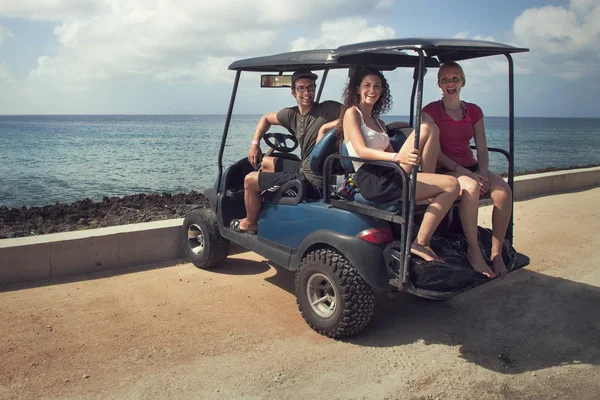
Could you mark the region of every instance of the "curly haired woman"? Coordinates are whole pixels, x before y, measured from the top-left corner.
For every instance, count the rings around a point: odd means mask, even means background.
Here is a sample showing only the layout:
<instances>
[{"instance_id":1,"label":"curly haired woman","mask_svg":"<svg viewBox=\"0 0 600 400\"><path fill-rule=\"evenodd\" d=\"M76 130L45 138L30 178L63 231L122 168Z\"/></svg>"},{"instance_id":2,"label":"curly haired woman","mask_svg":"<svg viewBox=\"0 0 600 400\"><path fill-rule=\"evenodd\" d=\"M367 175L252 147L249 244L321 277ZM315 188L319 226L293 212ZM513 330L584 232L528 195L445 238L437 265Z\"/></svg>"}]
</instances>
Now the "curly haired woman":
<instances>
[{"instance_id":1,"label":"curly haired woman","mask_svg":"<svg viewBox=\"0 0 600 400\"><path fill-rule=\"evenodd\" d=\"M396 162L408 173L421 163L423 172L417 174L416 201L431 199L416 237L411 247L411 253L420 257L427 261L440 260L430 246L431 236L458 196L459 188L456 178L434 173L439 151L439 142L437 130L434 125L421 124L420 149L413 149L414 131L407 138L398 153L394 152L384 123L378 118L381 114L390 110L392 100L388 83L380 71L373 69L357 69L350 78L344 92L340 126L349 155L366 160L375 160ZM363 197L368 200L381 203L398 201L402 199L402 179L392 168L384 168L376 165L354 162L357 182Z\"/></svg>"}]
</instances>

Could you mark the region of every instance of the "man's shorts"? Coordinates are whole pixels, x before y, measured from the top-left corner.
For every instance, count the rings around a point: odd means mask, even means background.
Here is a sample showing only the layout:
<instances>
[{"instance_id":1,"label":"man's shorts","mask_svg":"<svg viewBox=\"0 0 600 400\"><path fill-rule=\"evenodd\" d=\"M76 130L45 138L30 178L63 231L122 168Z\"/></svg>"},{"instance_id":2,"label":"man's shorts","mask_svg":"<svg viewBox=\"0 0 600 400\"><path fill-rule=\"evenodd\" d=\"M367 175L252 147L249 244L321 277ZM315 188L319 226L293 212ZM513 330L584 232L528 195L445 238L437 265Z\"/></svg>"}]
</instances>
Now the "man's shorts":
<instances>
[{"instance_id":1,"label":"man's shorts","mask_svg":"<svg viewBox=\"0 0 600 400\"><path fill-rule=\"evenodd\" d=\"M260 190L266 190L275 186L280 186L294 179L304 180L304 174L300 170L302 163L299 161L290 160L281 158L277 158L275 165L275 172L273 173L259 172L258 179L258 183Z\"/></svg>"}]
</instances>

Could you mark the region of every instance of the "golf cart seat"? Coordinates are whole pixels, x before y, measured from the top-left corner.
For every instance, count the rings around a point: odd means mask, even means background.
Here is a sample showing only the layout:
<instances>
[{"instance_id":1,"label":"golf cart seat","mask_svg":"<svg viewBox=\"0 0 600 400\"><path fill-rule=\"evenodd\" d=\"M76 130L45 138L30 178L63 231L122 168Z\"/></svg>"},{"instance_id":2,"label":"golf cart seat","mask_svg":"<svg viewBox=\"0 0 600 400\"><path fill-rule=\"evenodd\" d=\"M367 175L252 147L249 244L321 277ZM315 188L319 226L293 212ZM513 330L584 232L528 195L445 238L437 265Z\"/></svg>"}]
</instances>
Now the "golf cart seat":
<instances>
[{"instance_id":1,"label":"golf cart seat","mask_svg":"<svg viewBox=\"0 0 600 400\"><path fill-rule=\"evenodd\" d=\"M297 205L306 198L313 199L322 199L321 188L314 188L308 181L296 179L285 183L280 187L274 187L265 191L262 198L275 204ZM337 138L335 134L335 128L325 134L321 140L314 147L309 157L309 164L315 176L322 178L324 168L325 160L329 155L337 151Z\"/></svg>"},{"instance_id":2,"label":"golf cart seat","mask_svg":"<svg viewBox=\"0 0 600 400\"><path fill-rule=\"evenodd\" d=\"M266 191L262 197L275 204L280 204L297 205L306 198L311 199L322 199L321 188L315 188L309 181L296 179L288 182L280 187L275 187ZM326 158L331 154L337 152L337 138L335 134L335 128L325 134L321 140L314 147L309 157L309 164L315 176L322 178Z\"/></svg>"},{"instance_id":3,"label":"golf cart seat","mask_svg":"<svg viewBox=\"0 0 600 400\"><path fill-rule=\"evenodd\" d=\"M312 151L309 157L309 161L310 167L315 176L321 178L323 177L325 162L328 156L337 152L338 150L338 138L336 134L337 128L330 129L315 146ZM334 174L343 174L344 171L339 164L334 166Z\"/></svg>"}]
</instances>

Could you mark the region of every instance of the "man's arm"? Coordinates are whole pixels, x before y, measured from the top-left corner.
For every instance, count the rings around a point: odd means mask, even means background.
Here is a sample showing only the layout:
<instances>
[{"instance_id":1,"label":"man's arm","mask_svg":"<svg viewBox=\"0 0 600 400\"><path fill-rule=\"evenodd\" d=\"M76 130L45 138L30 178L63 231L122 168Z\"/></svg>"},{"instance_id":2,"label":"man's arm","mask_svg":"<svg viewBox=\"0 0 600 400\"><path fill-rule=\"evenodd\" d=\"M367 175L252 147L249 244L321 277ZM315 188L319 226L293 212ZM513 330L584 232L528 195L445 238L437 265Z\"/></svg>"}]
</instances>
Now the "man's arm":
<instances>
[{"instance_id":1,"label":"man's arm","mask_svg":"<svg viewBox=\"0 0 600 400\"><path fill-rule=\"evenodd\" d=\"M262 158L262 153L260 147L260 141L265 133L267 132L272 125L281 125L280 121L278 120L276 112L272 112L263 115L259 120L256 127L254 135L253 135L248 154L248 160L254 169L256 169L257 165L261 162Z\"/></svg>"},{"instance_id":2,"label":"man's arm","mask_svg":"<svg viewBox=\"0 0 600 400\"><path fill-rule=\"evenodd\" d=\"M263 136L269 129L273 125L282 125L277 118L277 112L272 112L263 115L259 120L256 127L255 132L253 136L252 141L260 142Z\"/></svg>"},{"instance_id":3,"label":"man's arm","mask_svg":"<svg viewBox=\"0 0 600 400\"><path fill-rule=\"evenodd\" d=\"M319 130L318 135L316 139L316 143L320 143L319 142L327 132L334 128L338 125L339 121L339 119L337 119L324 124L323 124Z\"/></svg>"}]
</instances>

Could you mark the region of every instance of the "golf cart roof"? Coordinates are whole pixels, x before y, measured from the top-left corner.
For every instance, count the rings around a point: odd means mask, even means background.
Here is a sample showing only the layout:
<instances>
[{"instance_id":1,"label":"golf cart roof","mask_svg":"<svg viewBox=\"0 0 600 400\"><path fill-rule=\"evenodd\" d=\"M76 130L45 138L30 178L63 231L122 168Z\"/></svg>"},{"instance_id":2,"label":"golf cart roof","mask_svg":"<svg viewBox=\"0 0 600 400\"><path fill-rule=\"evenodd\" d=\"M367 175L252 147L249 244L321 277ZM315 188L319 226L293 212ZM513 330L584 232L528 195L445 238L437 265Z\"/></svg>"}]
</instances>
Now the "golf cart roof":
<instances>
[{"instance_id":1,"label":"golf cart roof","mask_svg":"<svg viewBox=\"0 0 600 400\"><path fill-rule=\"evenodd\" d=\"M307 68L312 70L337 69L346 69L354 65L359 64L368 65L383 70L392 70L398 67L417 67L419 62L418 56L413 55L409 55L401 51L388 52L384 51L369 54L364 57L360 56L349 59L348 62L339 60L336 56L336 50L332 49L319 49L284 53L268 56L245 59L236 61L229 66L230 70L262 72L289 72L297 70L299 68ZM440 64L434 59L426 59L426 67L436 67Z\"/></svg>"},{"instance_id":2,"label":"golf cart roof","mask_svg":"<svg viewBox=\"0 0 600 400\"><path fill-rule=\"evenodd\" d=\"M427 58L435 56L440 62L455 61L512 53L528 52L528 48L520 48L500 43L480 40L458 39L407 38L403 39L395 39L375 41L361 43L341 46L336 49L335 54L336 59L347 62L358 55L389 53L406 50L423 50Z\"/></svg>"},{"instance_id":3,"label":"golf cart roof","mask_svg":"<svg viewBox=\"0 0 600 400\"><path fill-rule=\"evenodd\" d=\"M419 59L417 55L406 54L405 50L412 51L423 50L425 54L425 68L438 67L441 62L462 60L510 53L527 52L527 48L520 48L500 43L479 40L459 39L440 39L406 38L374 41L341 46L336 49L324 49L290 52L235 61L229 66L229 70L264 72L284 72L293 71L299 68L308 68L313 70L336 69L348 68L356 64L366 65L385 70L390 70L400 67L417 67Z\"/></svg>"}]
</instances>

